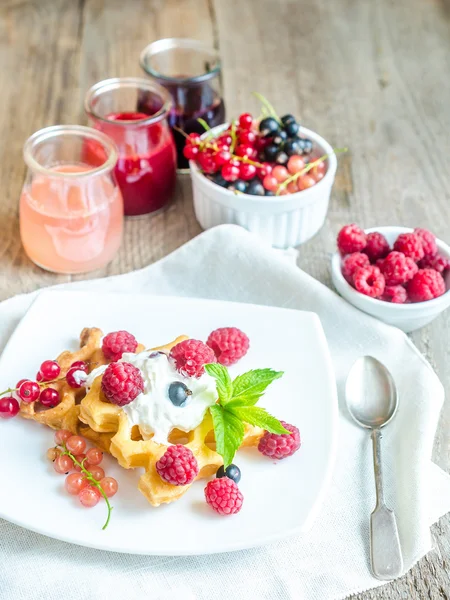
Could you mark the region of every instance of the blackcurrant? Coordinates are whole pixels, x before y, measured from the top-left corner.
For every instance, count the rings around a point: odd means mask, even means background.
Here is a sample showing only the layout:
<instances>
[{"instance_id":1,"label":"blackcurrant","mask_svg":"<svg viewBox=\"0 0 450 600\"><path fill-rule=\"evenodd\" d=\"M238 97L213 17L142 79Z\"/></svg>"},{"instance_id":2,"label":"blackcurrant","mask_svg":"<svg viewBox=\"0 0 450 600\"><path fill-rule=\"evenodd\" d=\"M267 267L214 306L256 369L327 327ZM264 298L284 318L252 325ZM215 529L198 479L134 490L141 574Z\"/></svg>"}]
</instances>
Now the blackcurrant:
<instances>
[{"instance_id":1,"label":"blackcurrant","mask_svg":"<svg viewBox=\"0 0 450 600\"><path fill-rule=\"evenodd\" d=\"M259 130L263 137L273 136L278 132L280 128L278 122L272 117L267 117L260 122L259 126Z\"/></svg>"},{"instance_id":2,"label":"blackcurrant","mask_svg":"<svg viewBox=\"0 0 450 600\"><path fill-rule=\"evenodd\" d=\"M289 158L287 154L283 150L279 150L275 158L275 161L277 164L284 165L287 163Z\"/></svg>"},{"instance_id":3,"label":"blackcurrant","mask_svg":"<svg viewBox=\"0 0 450 600\"><path fill-rule=\"evenodd\" d=\"M291 139L290 137L285 143L283 147L283 151L289 156L301 154L302 152L298 138Z\"/></svg>"},{"instance_id":4,"label":"blackcurrant","mask_svg":"<svg viewBox=\"0 0 450 600\"><path fill-rule=\"evenodd\" d=\"M264 150L265 161L271 162L274 160L279 150L279 149L277 145L270 143Z\"/></svg>"},{"instance_id":5,"label":"blackcurrant","mask_svg":"<svg viewBox=\"0 0 450 600\"><path fill-rule=\"evenodd\" d=\"M281 146L288 138L286 131L282 130L280 130L274 137L272 140L272 143L278 146Z\"/></svg>"},{"instance_id":6,"label":"blackcurrant","mask_svg":"<svg viewBox=\"0 0 450 600\"><path fill-rule=\"evenodd\" d=\"M228 182L224 179L220 172L212 176L212 181L218 185L222 187L226 187L228 186Z\"/></svg>"},{"instance_id":7,"label":"blackcurrant","mask_svg":"<svg viewBox=\"0 0 450 600\"><path fill-rule=\"evenodd\" d=\"M246 192L247 194L263 196L265 195L265 190L262 184L258 179L253 179L255 180L250 181L247 188Z\"/></svg>"},{"instance_id":8,"label":"blackcurrant","mask_svg":"<svg viewBox=\"0 0 450 600\"><path fill-rule=\"evenodd\" d=\"M313 144L312 144L311 140L310 140L306 138L298 138L298 142L300 147L300 154L310 154L313 148Z\"/></svg>"},{"instance_id":9,"label":"blackcurrant","mask_svg":"<svg viewBox=\"0 0 450 600\"><path fill-rule=\"evenodd\" d=\"M275 192L274 192L270 190L265 190L265 196L275 196Z\"/></svg>"},{"instance_id":10,"label":"blackcurrant","mask_svg":"<svg viewBox=\"0 0 450 600\"><path fill-rule=\"evenodd\" d=\"M228 188L231 191L236 191L244 193L246 192L248 185L249 184L245 181L241 180L236 180L236 181L229 185Z\"/></svg>"},{"instance_id":11,"label":"blackcurrant","mask_svg":"<svg viewBox=\"0 0 450 600\"><path fill-rule=\"evenodd\" d=\"M281 117L281 122L282 122L284 126L290 123L295 123L296 121L296 120L293 115L289 114L287 114Z\"/></svg>"},{"instance_id":12,"label":"blackcurrant","mask_svg":"<svg viewBox=\"0 0 450 600\"><path fill-rule=\"evenodd\" d=\"M184 383L177 381L173 381L169 386L168 391L168 395L171 402L176 406L180 407L184 406L189 396L192 395L192 391L188 389Z\"/></svg>"},{"instance_id":13,"label":"blackcurrant","mask_svg":"<svg viewBox=\"0 0 450 600\"><path fill-rule=\"evenodd\" d=\"M299 129L299 125L295 122L292 122L285 125L285 130L289 137L293 137L294 136L298 133Z\"/></svg>"},{"instance_id":14,"label":"blackcurrant","mask_svg":"<svg viewBox=\"0 0 450 600\"><path fill-rule=\"evenodd\" d=\"M217 478L227 477L233 480L236 484L240 482L241 476L241 472L239 468L234 464L230 464L225 470L223 465L219 468L216 474Z\"/></svg>"}]
</instances>

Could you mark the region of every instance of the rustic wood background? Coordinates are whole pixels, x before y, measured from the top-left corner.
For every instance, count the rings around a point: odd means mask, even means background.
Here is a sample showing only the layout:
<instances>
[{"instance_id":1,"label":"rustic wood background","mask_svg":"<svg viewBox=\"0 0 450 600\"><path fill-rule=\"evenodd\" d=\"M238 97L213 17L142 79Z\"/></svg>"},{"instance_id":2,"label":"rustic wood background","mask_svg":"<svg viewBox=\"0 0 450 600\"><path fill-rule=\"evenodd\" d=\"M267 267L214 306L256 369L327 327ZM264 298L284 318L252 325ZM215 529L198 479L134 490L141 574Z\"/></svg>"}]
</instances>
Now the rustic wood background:
<instances>
[{"instance_id":1,"label":"rustic wood background","mask_svg":"<svg viewBox=\"0 0 450 600\"><path fill-rule=\"evenodd\" d=\"M25 172L21 151L25 139L39 128L54 124L84 123L83 99L86 89L97 81L112 76L141 75L138 60L141 49L151 41L163 37L186 36L205 40L219 48L224 62L223 84L229 116L257 106L250 96L255 89L267 96L279 111L298 114L305 125L319 132L335 146L348 146L351 152L340 158L328 221L317 237L301 249L300 266L330 286L329 255L333 251L336 232L344 223L356 221L364 226L395 224L428 227L449 243L450 201L450 0L138 0L0 0L0 133L0 178L2 189L0 205L0 298L77 278L42 272L27 259L21 247L18 222L18 201ZM193 213L190 182L187 177L178 182L176 201L164 215L126 223L124 243L117 257L107 268L88 277L106 276L136 269L160 259L201 231ZM450 519L449 515L433 528L434 550L401 580L353 598L364 599L449 599ZM450 310L411 338L430 361L448 390L450 386ZM450 470L449 442L450 405L447 401L442 415L433 458L442 468Z\"/></svg>"}]
</instances>

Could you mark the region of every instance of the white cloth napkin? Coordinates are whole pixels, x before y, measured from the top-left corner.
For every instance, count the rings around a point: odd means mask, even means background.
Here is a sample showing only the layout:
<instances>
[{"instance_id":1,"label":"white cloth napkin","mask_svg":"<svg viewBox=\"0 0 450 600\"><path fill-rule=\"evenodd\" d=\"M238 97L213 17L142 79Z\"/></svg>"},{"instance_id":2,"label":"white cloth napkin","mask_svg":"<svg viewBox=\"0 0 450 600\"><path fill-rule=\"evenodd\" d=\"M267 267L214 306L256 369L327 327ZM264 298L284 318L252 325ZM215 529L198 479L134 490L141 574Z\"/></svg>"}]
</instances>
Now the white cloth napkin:
<instances>
[{"instance_id":1,"label":"white cloth napkin","mask_svg":"<svg viewBox=\"0 0 450 600\"><path fill-rule=\"evenodd\" d=\"M352 363L359 355L370 354L382 360L392 372L400 392L400 408L396 417L383 434L383 459L385 468L387 501L396 511L406 571L431 548L429 526L450 509L450 477L430 461L433 441L444 394L442 386L431 368L404 334L358 311L321 284L260 243L250 234L236 226L222 226L202 234L166 258L140 271L105 279L62 286L73 289L142 292L155 294L213 298L309 310L319 315L327 337L334 363L340 397L339 447L333 481L322 510L310 532L299 538L292 538L257 549L220 555L182 558L135 556L102 552L58 542L0 520L0 599L91 600L99 598L138 600L144 597L153 600L264 600L336 600L381 584L371 576L369 568L369 516L375 502L370 436L351 422L345 410L342 395L345 378ZM31 294L14 298L0 304L0 349L34 298ZM184 527L180 522L180 537Z\"/></svg>"}]
</instances>

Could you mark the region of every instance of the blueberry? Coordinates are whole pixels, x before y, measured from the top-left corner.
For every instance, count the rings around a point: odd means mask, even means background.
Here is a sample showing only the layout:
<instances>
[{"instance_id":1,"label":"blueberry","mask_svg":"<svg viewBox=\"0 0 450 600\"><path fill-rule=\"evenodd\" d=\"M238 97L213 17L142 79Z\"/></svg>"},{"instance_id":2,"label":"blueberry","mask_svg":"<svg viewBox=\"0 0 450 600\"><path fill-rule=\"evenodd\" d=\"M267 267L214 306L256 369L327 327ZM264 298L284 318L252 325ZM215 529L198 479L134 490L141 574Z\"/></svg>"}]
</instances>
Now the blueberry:
<instances>
[{"instance_id":1,"label":"blueberry","mask_svg":"<svg viewBox=\"0 0 450 600\"><path fill-rule=\"evenodd\" d=\"M249 184L245 181L241 180L236 180L236 181L229 185L228 188L231 191L236 191L244 193L246 192L248 185Z\"/></svg>"},{"instance_id":2,"label":"blueberry","mask_svg":"<svg viewBox=\"0 0 450 600\"><path fill-rule=\"evenodd\" d=\"M259 130L263 137L273 136L278 132L280 128L278 122L272 117L267 117L260 122L259 126Z\"/></svg>"},{"instance_id":3,"label":"blueberry","mask_svg":"<svg viewBox=\"0 0 450 600\"><path fill-rule=\"evenodd\" d=\"M275 192L274 192L270 190L265 190L265 196L275 196Z\"/></svg>"},{"instance_id":4,"label":"blueberry","mask_svg":"<svg viewBox=\"0 0 450 600\"><path fill-rule=\"evenodd\" d=\"M216 478L221 478L225 476L233 480L236 484L240 482L241 476L241 472L239 468L234 464L230 464L225 470L223 465L219 468L216 474Z\"/></svg>"},{"instance_id":5,"label":"blueberry","mask_svg":"<svg viewBox=\"0 0 450 600\"><path fill-rule=\"evenodd\" d=\"M213 176L211 178L212 181L218 185L222 187L226 187L228 186L228 182L223 178L220 172L218 173L217 173Z\"/></svg>"},{"instance_id":6,"label":"blueberry","mask_svg":"<svg viewBox=\"0 0 450 600\"><path fill-rule=\"evenodd\" d=\"M295 122L292 122L285 125L285 130L289 137L293 137L294 136L298 133L299 129L299 125Z\"/></svg>"},{"instance_id":7,"label":"blueberry","mask_svg":"<svg viewBox=\"0 0 450 600\"><path fill-rule=\"evenodd\" d=\"M283 124L285 126L291 123L296 123L296 120L293 115L289 114L287 114L281 117L281 121Z\"/></svg>"},{"instance_id":8,"label":"blueberry","mask_svg":"<svg viewBox=\"0 0 450 600\"><path fill-rule=\"evenodd\" d=\"M279 149L277 145L270 143L264 150L265 161L272 162L275 158L276 154L278 153Z\"/></svg>"},{"instance_id":9,"label":"blueberry","mask_svg":"<svg viewBox=\"0 0 450 600\"><path fill-rule=\"evenodd\" d=\"M302 152L299 141L297 138L292 138L294 139L289 138L285 143L283 147L283 151L289 156L296 155L300 155Z\"/></svg>"},{"instance_id":10,"label":"blueberry","mask_svg":"<svg viewBox=\"0 0 450 600\"><path fill-rule=\"evenodd\" d=\"M170 400L175 406L180 407L184 406L188 398L188 397L192 395L192 391L188 389L184 383L177 381L173 381L169 386L168 391L168 395Z\"/></svg>"},{"instance_id":11,"label":"blueberry","mask_svg":"<svg viewBox=\"0 0 450 600\"><path fill-rule=\"evenodd\" d=\"M288 138L286 131L282 130L280 130L274 137L272 140L272 144L274 144L277 146L281 146Z\"/></svg>"},{"instance_id":12,"label":"blueberry","mask_svg":"<svg viewBox=\"0 0 450 600\"><path fill-rule=\"evenodd\" d=\"M312 144L311 140L310 140L306 138L298 138L298 142L300 147L301 152L299 153L304 154L310 154L313 148L313 144Z\"/></svg>"},{"instance_id":13,"label":"blueberry","mask_svg":"<svg viewBox=\"0 0 450 600\"><path fill-rule=\"evenodd\" d=\"M263 196L265 195L265 190L262 184L259 179L253 179L253 180L249 182L246 192L247 194Z\"/></svg>"},{"instance_id":14,"label":"blueberry","mask_svg":"<svg viewBox=\"0 0 450 600\"><path fill-rule=\"evenodd\" d=\"M282 150L280 150L275 157L275 161L277 164L284 165L288 162L289 157L288 157L287 153Z\"/></svg>"}]
</instances>

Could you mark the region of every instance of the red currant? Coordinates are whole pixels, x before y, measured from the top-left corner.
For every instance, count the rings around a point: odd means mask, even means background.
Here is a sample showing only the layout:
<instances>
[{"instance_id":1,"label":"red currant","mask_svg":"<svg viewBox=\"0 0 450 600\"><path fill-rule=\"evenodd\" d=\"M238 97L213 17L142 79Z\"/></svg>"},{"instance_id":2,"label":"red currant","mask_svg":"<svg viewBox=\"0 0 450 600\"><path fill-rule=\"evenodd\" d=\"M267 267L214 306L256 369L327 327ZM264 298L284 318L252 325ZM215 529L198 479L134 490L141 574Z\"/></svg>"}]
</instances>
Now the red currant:
<instances>
[{"instance_id":1,"label":"red currant","mask_svg":"<svg viewBox=\"0 0 450 600\"><path fill-rule=\"evenodd\" d=\"M22 379L17 382L15 387L16 389L20 388L20 386L25 382L30 380L27 379Z\"/></svg>"},{"instance_id":2,"label":"red currant","mask_svg":"<svg viewBox=\"0 0 450 600\"><path fill-rule=\"evenodd\" d=\"M214 174L217 170L216 164L214 159L211 154L207 153L203 153L199 155L198 160L201 168L204 172L208 174Z\"/></svg>"},{"instance_id":3,"label":"red currant","mask_svg":"<svg viewBox=\"0 0 450 600\"><path fill-rule=\"evenodd\" d=\"M188 138L191 143L192 142L194 141L196 143L199 141L200 137L201 137L199 133L195 132L193 132L188 135Z\"/></svg>"},{"instance_id":4,"label":"red currant","mask_svg":"<svg viewBox=\"0 0 450 600\"><path fill-rule=\"evenodd\" d=\"M83 374L86 372L81 369L71 367L66 375L66 380L69 386L75 389L81 388L87 376ZM77 373L77 375L74 374Z\"/></svg>"},{"instance_id":5,"label":"red currant","mask_svg":"<svg viewBox=\"0 0 450 600\"><path fill-rule=\"evenodd\" d=\"M60 474L66 474L70 472L73 468L74 464L72 460L69 456L65 455L60 455L56 457L53 463L53 467L56 472Z\"/></svg>"},{"instance_id":6,"label":"red currant","mask_svg":"<svg viewBox=\"0 0 450 600\"><path fill-rule=\"evenodd\" d=\"M58 405L61 400L58 391L52 388L45 388L40 394L39 400L42 405L48 408L52 408Z\"/></svg>"},{"instance_id":7,"label":"red currant","mask_svg":"<svg viewBox=\"0 0 450 600\"><path fill-rule=\"evenodd\" d=\"M287 168L290 174L294 174L301 171L305 166L305 164L304 160L301 156L297 155L292 155L289 159L287 164Z\"/></svg>"},{"instance_id":8,"label":"red currant","mask_svg":"<svg viewBox=\"0 0 450 600\"><path fill-rule=\"evenodd\" d=\"M84 475L80 473L70 473L66 478L65 483L65 487L69 494L73 495L77 495L81 490L89 484Z\"/></svg>"},{"instance_id":9,"label":"red currant","mask_svg":"<svg viewBox=\"0 0 450 600\"><path fill-rule=\"evenodd\" d=\"M310 170L309 175L317 182L321 180L324 177L326 169L325 163L322 161L316 165Z\"/></svg>"},{"instance_id":10,"label":"red currant","mask_svg":"<svg viewBox=\"0 0 450 600\"><path fill-rule=\"evenodd\" d=\"M86 507L92 507L97 505L101 497L101 495L97 488L89 485L79 491L78 497L82 505Z\"/></svg>"},{"instance_id":11,"label":"red currant","mask_svg":"<svg viewBox=\"0 0 450 600\"><path fill-rule=\"evenodd\" d=\"M61 370L60 367L56 361L46 360L41 364L40 369L40 373L42 374L43 380L48 381L55 379L59 376Z\"/></svg>"},{"instance_id":12,"label":"red currant","mask_svg":"<svg viewBox=\"0 0 450 600\"><path fill-rule=\"evenodd\" d=\"M266 190L275 192L277 189L279 184L277 179L271 175L266 175L263 180L263 185Z\"/></svg>"},{"instance_id":13,"label":"red currant","mask_svg":"<svg viewBox=\"0 0 450 600\"><path fill-rule=\"evenodd\" d=\"M239 133L238 139L240 144L249 145L253 146L255 142L256 138L256 136L254 132L248 130L244 130Z\"/></svg>"},{"instance_id":14,"label":"red currant","mask_svg":"<svg viewBox=\"0 0 450 600\"><path fill-rule=\"evenodd\" d=\"M229 162L222 167L221 171L222 177L226 180L224 181L232 182L236 181L239 177L240 171L239 167Z\"/></svg>"},{"instance_id":15,"label":"red currant","mask_svg":"<svg viewBox=\"0 0 450 600\"><path fill-rule=\"evenodd\" d=\"M295 193L299 191L298 186L296 181L291 181L286 187L287 190L290 194Z\"/></svg>"},{"instance_id":16,"label":"red currant","mask_svg":"<svg viewBox=\"0 0 450 600\"><path fill-rule=\"evenodd\" d=\"M36 375L36 381L38 382L42 382L44 379L42 373L39 371Z\"/></svg>"},{"instance_id":17,"label":"red currant","mask_svg":"<svg viewBox=\"0 0 450 600\"><path fill-rule=\"evenodd\" d=\"M244 157L246 156L249 157L253 155L254 149L253 147L247 144L241 144L236 147L235 153L237 156Z\"/></svg>"},{"instance_id":18,"label":"red currant","mask_svg":"<svg viewBox=\"0 0 450 600\"><path fill-rule=\"evenodd\" d=\"M84 452L86 448L86 442L81 436L73 435L66 440L66 446L69 451L74 455L78 455Z\"/></svg>"},{"instance_id":19,"label":"red currant","mask_svg":"<svg viewBox=\"0 0 450 600\"><path fill-rule=\"evenodd\" d=\"M93 466L97 466L102 462L103 458L103 453L100 449L93 447L88 450L86 454L87 462L88 460L89 464Z\"/></svg>"},{"instance_id":20,"label":"red currant","mask_svg":"<svg viewBox=\"0 0 450 600\"><path fill-rule=\"evenodd\" d=\"M194 160L198 157L199 153L199 148L198 146L190 145L186 145L183 150L183 154L186 159L190 160Z\"/></svg>"},{"instance_id":21,"label":"red currant","mask_svg":"<svg viewBox=\"0 0 450 600\"><path fill-rule=\"evenodd\" d=\"M40 387L37 382L29 381L24 381L19 387L17 391L19 396L23 402L30 403L35 401L39 398L40 392Z\"/></svg>"},{"instance_id":22,"label":"red currant","mask_svg":"<svg viewBox=\"0 0 450 600\"><path fill-rule=\"evenodd\" d=\"M113 496L117 493L118 489L118 484L116 480L114 478L110 477L105 477L100 480L100 484L106 496L109 498Z\"/></svg>"},{"instance_id":23,"label":"red currant","mask_svg":"<svg viewBox=\"0 0 450 600\"><path fill-rule=\"evenodd\" d=\"M288 170L283 166L279 165L278 165L273 168L271 175L280 183L283 183L289 176Z\"/></svg>"},{"instance_id":24,"label":"red currant","mask_svg":"<svg viewBox=\"0 0 450 600\"><path fill-rule=\"evenodd\" d=\"M59 429L61 430L56 431L54 438L57 445L61 445L67 441L73 434L68 430L63 429Z\"/></svg>"},{"instance_id":25,"label":"red currant","mask_svg":"<svg viewBox=\"0 0 450 600\"><path fill-rule=\"evenodd\" d=\"M85 361L76 361L72 363L70 368L75 368L78 370L82 370L87 372L88 366Z\"/></svg>"},{"instance_id":26,"label":"red currant","mask_svg":"<svg viewBox=\"0 0 450 600\"><path fill-rule=\"evenodd\" d=\"M16 416L20 409L19 403L16 399L11 396L8 396L0 398L0 418L8 419Z\"/></svg>"},{"instance_id":27,"label":"red currant","mask_svg":"<svg viewBox=\"0 0 450 600\"><path fill-rule=\"evenodd\" d=\"M304 175L299 177L297 181L298 189L301 191L311 187L315 185L316 182L310 175L306 174Z\"/></svg>"},{"instance_id":28,"label":"red currant","mask_svg":"<svg viewBox=\"0 0 450 600\"><path fill-rule=\"evenodd\" d=\"M83 460L86 459L86 454L82 453L81 454L75 455L75 458L79 463L84 465L85 467L87 462L83 463ZM76 472L81 472L81 468L77 465L75 464L74 468Z\"/></svg>"},{"instance_id":29,"label":"red currant","mask_svg":"<svg viewBox=\"0 0 450 600\"><path fill-rule=\"evenodd\" d=\"M226 146L229 148L231 145L233 140L232 139L231 135L224 133L226 134L222 134L216 141L216 144L220 147Z\"/></svg>"},{"instance_id":30,"label":"red currant","mask_svg":"<svg viewBox=\"0 0 450 600\"><path fill-rule=\"evenodd\" d=\"M217 168L219 168L230 161L231 157L231 153L223 148L214 156L215 163Z\"/></svg>"},{"instance_id":31,"label":"red currant","mask_svg":"<svg viewBox=\"0 0 450 600\"><path fill-rule=\"evenodd\" d=\"M105 477L105 473L102 467L98 466L96 466L88 465L87 467L93 477L98 481L99 481Z\"/></svg>"},{"instance_id":32,"label":"red currant","mask_svg":"<svg viewBox=\"0 0 450 600\"><path fill-rule=\"evenodd\" d=\"M247 113L244 113L240 115L239 120L239 124L241 128L246 130L250 129L253 123L253 119L251 114Z\"/></svg>"},{"instance_id":33,"label":"red currant","mask_svg":"<svg viewBox=\"0 0 450 600\"><path fill-rule=\"evenodd\" d=\"M256 168L254 165L246 163L241 163L239 170L239 178L245 181L246 181L250 180L254 178L256 174Z\"/></svg>"},{"instance_id":34,"label":"red currant","mask_svg":"<svg viewBox=\"0 0 450 600\"><path fill-rule=\"evenodd\" d=\"M273 167L270 163L264 162L261 167L258 168L257 173L260 179L264 179L266 175L270 175L272 173Z\"/></svg>"}]
</instances>

